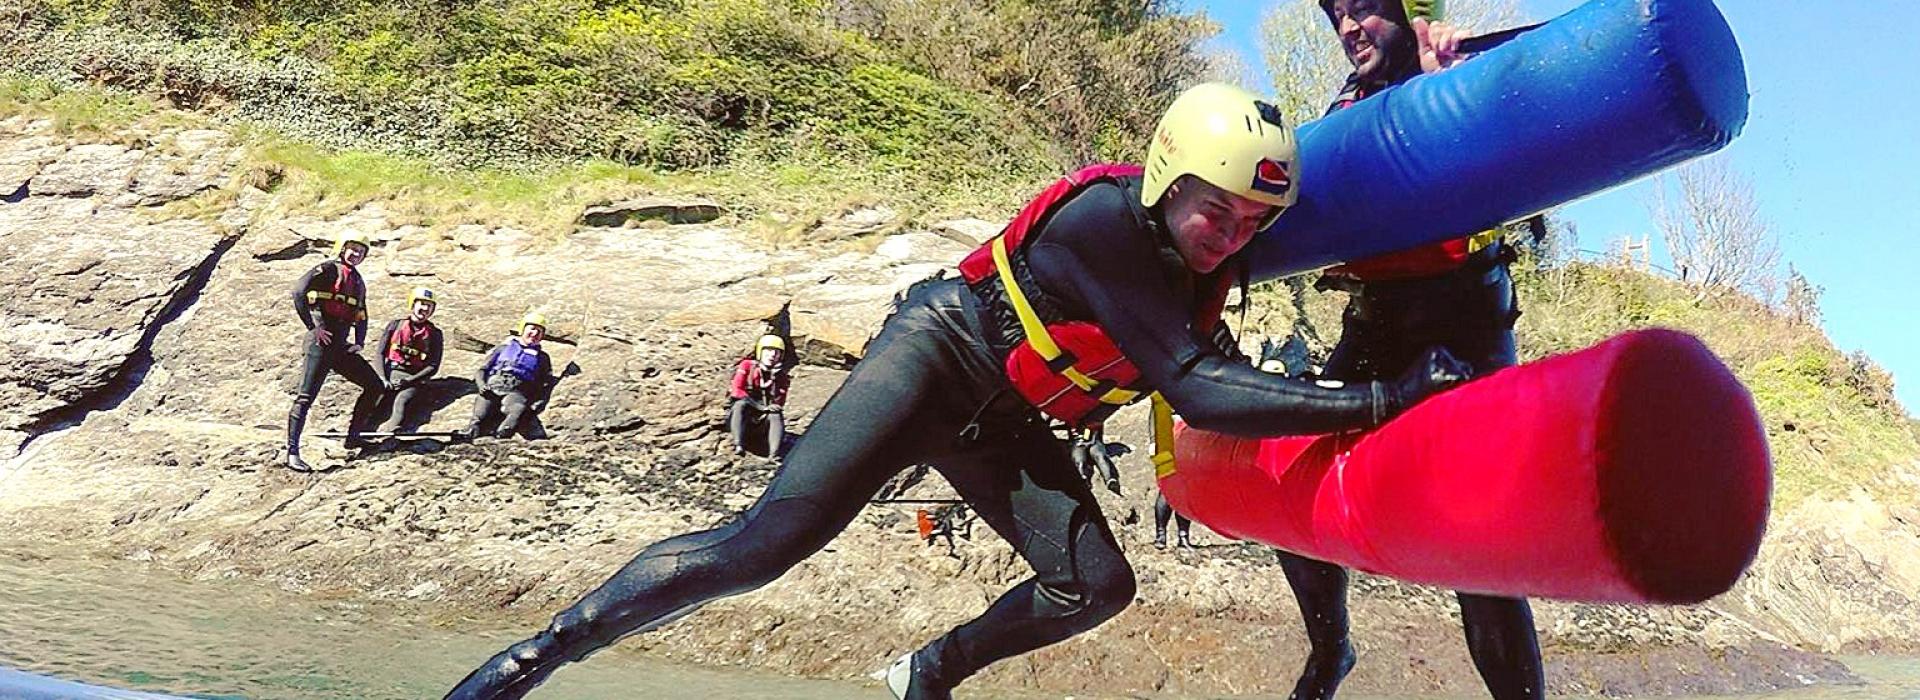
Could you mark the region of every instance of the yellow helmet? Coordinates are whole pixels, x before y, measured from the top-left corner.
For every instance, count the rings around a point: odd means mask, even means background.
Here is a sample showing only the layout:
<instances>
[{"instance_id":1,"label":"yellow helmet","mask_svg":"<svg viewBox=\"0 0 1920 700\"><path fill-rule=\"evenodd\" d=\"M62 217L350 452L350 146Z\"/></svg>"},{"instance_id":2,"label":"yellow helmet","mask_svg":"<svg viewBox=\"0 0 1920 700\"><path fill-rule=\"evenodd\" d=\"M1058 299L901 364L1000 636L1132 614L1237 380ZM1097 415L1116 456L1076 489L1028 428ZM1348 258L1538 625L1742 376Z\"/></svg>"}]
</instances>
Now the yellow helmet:
<instances>
[{"instance_id":1,"label":"yellow helmet","mask_svg":"<svg viewBox=\"0 0 1920 700\"><path fill-rule=\"evenodd\" d=\"M547 318L541 312L533 311L528 313L522 318L517 332L523 333L528 326L538 326L545 330L548 328Z\"/></svg>"},{"instance_id":2,"label":"yellow helmet","mask_svg":"<svg viewBox=\"0 0 1920 700\"><path fill-rule=\"evenodd\" d=\"M416 302L424 301L433 304L437 307L437 296L433 289L425 287L417 287L412 290L407 306L410 310Z\"/></svg>"},{"instance_id":3,"label":"yellow helmet","mask_svg":"<svg viewBox=\"0 0 1920 700\"><path fill-rule=\"evenodd\" d=\"M334 257L338 258L348 244L359 244L363 250L371 253L371 242L365 235L355 231L349 230L342 233L335 242L333 253Z\"/></svg>"},{"instance_id":4,"label":"yellow helmet","mask_svg":"<svg viewBox=\"0 0 1920 700\"><path fill-rule=\"evenodd\" d=\"M1174 181L1187 174L1234 194L1281 209L1292 205L1297 199L1296 167L1297 151L1293 133L1274 106L1237 87L1221 83L1205 83L1190 88L1177 97L1161 119L1149 146L1142 192L1142 204L1150 207L1159 203Z\"/></svg>"},{"instance_id":5,"label":"yellow helmet","mask_svg":"<svg viewBox=\"0 0 1920 700\"><path fill-rule=\"evenodd\" d=\"M787 349L784 341L780 336L772 334L765 334L756 342L755 353L756 355L768 348L778 349L784 352Z\"/></svg>"}]
</instances>

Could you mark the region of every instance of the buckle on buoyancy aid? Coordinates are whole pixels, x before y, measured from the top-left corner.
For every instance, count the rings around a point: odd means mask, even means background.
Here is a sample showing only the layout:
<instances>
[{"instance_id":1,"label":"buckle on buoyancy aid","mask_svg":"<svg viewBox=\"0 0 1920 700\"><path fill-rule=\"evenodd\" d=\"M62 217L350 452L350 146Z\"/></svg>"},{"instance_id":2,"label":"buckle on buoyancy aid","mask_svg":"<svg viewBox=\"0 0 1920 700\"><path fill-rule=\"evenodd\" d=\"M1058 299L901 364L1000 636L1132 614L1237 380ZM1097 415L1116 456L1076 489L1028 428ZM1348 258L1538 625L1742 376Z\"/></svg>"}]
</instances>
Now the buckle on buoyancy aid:
<instances>
[{"instance_id":1,"label":"buckle on buoyancy aid","mask_svg":"<svg viewBox=\"0 0 1920 700\"><path fill-rule=\"evenodd\" d=\"M1049 370L1057 374L1065 374L1073 370L1078 358L1069 351L1060 348L1059 355L1046 359L1046 365Z\"/></svg>"},{"instance_id":2,"label":"buckle on buoyancy aid","mask_svg":"<svg viewBox=\"0 0 1920 700\"><path fill-rule=\"evenodd\" d=\"M338 294L310 289L305 295L309 304L330 301L343 304L350 307L358 308L361 304L357 298L349 294Z\"/></svg>"}]
</instances>

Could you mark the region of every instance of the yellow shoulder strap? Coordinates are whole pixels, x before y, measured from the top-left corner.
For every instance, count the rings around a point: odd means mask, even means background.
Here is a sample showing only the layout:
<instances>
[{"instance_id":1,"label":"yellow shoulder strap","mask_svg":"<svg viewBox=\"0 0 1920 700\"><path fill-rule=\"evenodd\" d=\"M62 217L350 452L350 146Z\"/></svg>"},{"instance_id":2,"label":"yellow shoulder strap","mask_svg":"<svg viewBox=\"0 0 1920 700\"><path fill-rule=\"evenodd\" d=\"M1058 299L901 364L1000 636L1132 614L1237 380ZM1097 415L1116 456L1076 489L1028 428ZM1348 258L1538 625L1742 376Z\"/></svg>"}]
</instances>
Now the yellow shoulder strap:
<instances>
[{"instance_id":1,"label":"yellow shoulder strap","mask_svg":"<svg viewBox=\"0 0 1920 700\"><path fill-rule=\"evenodd\" d=\"M990 246L998 276L1029 343L1041 358L1051 363L1059 359L1063 353L1033 309L1028 299L1014 278L1004 237L995 237ZM1097 397L1104 403L1122 405L1132 402L1140 396L1140 392L1114 387ZM1059 370L1061 374L1083 391L1092 392L1100 383L1071 366Z\"/></svg>"},{"instance_id":2,"label":"yellow shoulder strap","mask_svg":"<svg viewBox=\"0 0 1920 700\"><path fill-rule=\"evenodd\" d=\"M1173 408L1160 393L1156 392L1150 395L1154 448L1151 459L1155 468L1156 478L1165 478L1175 472Z\"/></svg>"},{"instance_id":3,"label":"yellow shoulder strap","mask_svg":"<svg viewBox=\"0 0 1920 700\"><path fill-rule=\"evenodd\" d=\"M1488 247L1503 237L1503 229L1497 227L1476 233L1468 238L1468 253L1477 252Z\"/></svg>"}]
</instances>

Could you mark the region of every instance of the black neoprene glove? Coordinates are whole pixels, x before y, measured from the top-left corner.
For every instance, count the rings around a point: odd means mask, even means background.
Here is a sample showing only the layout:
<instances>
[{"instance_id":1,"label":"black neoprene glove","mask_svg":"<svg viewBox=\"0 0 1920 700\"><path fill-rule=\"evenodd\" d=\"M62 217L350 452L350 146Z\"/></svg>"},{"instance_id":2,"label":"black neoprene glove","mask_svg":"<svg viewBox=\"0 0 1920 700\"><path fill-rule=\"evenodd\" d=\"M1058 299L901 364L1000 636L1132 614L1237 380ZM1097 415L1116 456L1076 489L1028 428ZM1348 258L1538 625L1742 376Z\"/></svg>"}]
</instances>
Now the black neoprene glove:
<instances>
[{"instance_id":1,"label":"black neoprene glove","mask_svg":"<svg viewBox=\"0 0 1920 700\"><path fill-rule=\"evenodd\" d=\"M1395 379L1378 383L1383 399L1376 410L1375 425L1382 424L1429 397L1458 385L1471 378L1472 369L1443 348L1435 346L1425 351L1417 362Z\"/></svg>"}]
</instances>

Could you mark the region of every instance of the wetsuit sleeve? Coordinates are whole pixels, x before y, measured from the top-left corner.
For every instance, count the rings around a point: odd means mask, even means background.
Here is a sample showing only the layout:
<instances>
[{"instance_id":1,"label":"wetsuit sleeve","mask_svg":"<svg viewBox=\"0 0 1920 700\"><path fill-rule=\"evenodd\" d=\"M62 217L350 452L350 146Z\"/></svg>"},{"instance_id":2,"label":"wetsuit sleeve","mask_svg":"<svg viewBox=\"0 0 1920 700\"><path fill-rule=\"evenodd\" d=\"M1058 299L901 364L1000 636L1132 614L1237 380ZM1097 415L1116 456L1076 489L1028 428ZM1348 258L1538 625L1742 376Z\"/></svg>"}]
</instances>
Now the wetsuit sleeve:
<instances>
[{"instance_id":1,"label":"wetsuit sleeve","mask_svg":"<svg viewBox=\"0 0 1920 700\"><path fill-rule=\"evenodd\" d=\"M327 265L323 263L312 268L299 278L293 287L292 298L296 315L307 329L311 330L322 323L321 311L307 300L307 292L313 288L318 277L327 269Z\"/></svg>"},{"instance_id":2,"label":"wetsuit sleeve","mask_svg":"<svg viewBox=\"0 0 1920 700\"><path fill-rule=\"evenodd\" d=\"M558 379L553 373L551 357L545 350L539 350L539 359L536 371L537 380L534 384L533 392L529 397L534 402L543 406L551 396L552 389L557 385Z\"/></svg>"},{"instance_id":3,"label":"wetsuit sleeve","mask_svg":"<svg viewBox=\"0 0 1920 700\"><path fill-rule=\"evenodd\" d=\"M368 324L366 310L366 293L363 277L362 282L357 292L359 299L359 306L360 312L354 328L356 336L355 346L364 346Z\"/></svg>"},{"instance_id":4,"label":"wetsuit sleeve","mask_svg":"<svg viewBox=\"0 0 1920 700\"><path fill-rule=\"evenodd\" d=\"M1262 373L1248 363L1232 360L1190 328L1191 292L1177 289L1164 271L1155 235L1136 220L1127 201L1128 191L1113 185L1095 185L1078 194L1051 218L1028 252L1033 274L1044 289L1086 309L1142 373L1148 385L1159 390L1190 424L1202 429L1249 437L1330 432L1372 427L1386 403L1376 384L1323 384Z\"/></svg>"},{"instance_id":5,"label":"wetsuit sleeve","mask_svg":"<svg viewBox=\"0 0 1920 700\"><path fill-rule=\"evenodd\" d=\"M437 326L432 329L429 338L429 343L427 364L415 377L413 381L423 382L437 375L443 356L444 334Z\"/></svg>"},{"instance_id":6,"label":"wetsuit sleeve","mask_svg":"<svg viewBox=\"0 0 1920 700\"><path fill-rule=\"evenodd\" d=\"M504 345L504 343L492 348L484 358L482 362L476 370L474 377L474 382L477 387L485 387L488 369L493 365L497 357Z\"/></svg>"},{"instance_id":7,"label":"wetsuit sleeve","mask_svg":"<svg viewBox=\"0 0 1920 700\"><path fill-rule=\"evenodd\" d=\"M772 402L775 407L784 407L788 394L791 382L791 373L786 371L777 371L775 378Z\"/></svg>"},{"instance_id":8,"label":"wetsuit sleeve","mask_svg":"<svg viewBox=\"0 0 1920 700\"><path fill-rule=\"evenodd\" d=\"M391 383L391 371L387 358L390 351L392 336L401 320L396 319L387 325L381 335L374 364L383 382Z\"/></svg>"}]
</instances>

